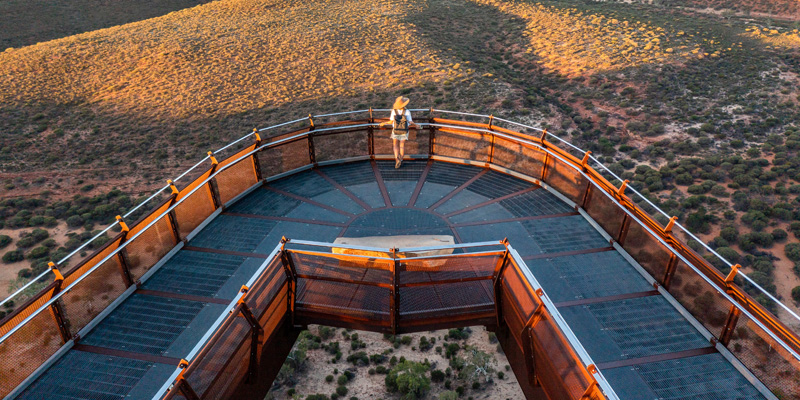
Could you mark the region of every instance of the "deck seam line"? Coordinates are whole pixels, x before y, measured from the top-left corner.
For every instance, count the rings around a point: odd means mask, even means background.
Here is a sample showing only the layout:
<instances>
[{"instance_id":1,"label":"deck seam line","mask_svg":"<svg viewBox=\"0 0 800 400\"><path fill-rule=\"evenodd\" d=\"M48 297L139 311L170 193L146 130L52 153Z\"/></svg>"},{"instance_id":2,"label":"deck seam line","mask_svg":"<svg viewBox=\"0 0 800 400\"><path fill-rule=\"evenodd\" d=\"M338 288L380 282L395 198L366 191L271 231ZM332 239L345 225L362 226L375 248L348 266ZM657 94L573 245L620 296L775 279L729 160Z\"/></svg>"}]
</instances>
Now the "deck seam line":
<instances>
[{"instance_id":1,"label":"deck seam line","mask_svg":"<svg viewBox=\"0 0 800 400\"><path fill-rule=\"evenodd\" d=\"M365 210L370 210L373 208L365 202L354 194L348 190L342 185L337 182L319 169L315 167L314 171L320 176L332 185L338 190L354 201Z\"/></svg>"},{"instance_id":2,"label":"deck seam line","mask_svg":"<svg viewBox=\"0 0 800 400\"><path fill-rule=\"evenodd\" d=\"M558 308L592 304L638 298L660 295L657 289L648 291L637 292L606 296L587 298L558 302L554 302L554 306Z\"/></svg>"},{"instance_id":3,"label":"deck seam line","mask_svg":"<svg viewBox=\"0 0 800 400\"><path fill-rule=\"evenodd\" d=\"M614 247L608 246L607 247L595 248L580 250L569 251L550 253L546 253L531 255L523 257L523 260L527 261L530 260L546 258L553 258L576 255L603 252L615 250Z\"/></svg>"},{"instance_id":4,"label":"deck seam line","mask_svg":"<svg viewBox=\"0 0 800 400\"><path fill-rule=\"evenodd\" d=\"M597 368L602 370L605 369L609 369L634 366L635 365L659 362L692 357L717 353L717 349L712 346L692 349L675 352L661 354L641 357L631 359L607 362L601 363L597 363Z\"/></svg>"},{"instance_id":5,"label":"deck seam line","mask_svg":"<svg viewBox=\"0 0 800 400\"><path fill-rule=\"evenodd\" d=\"M535 185L515 192L507 195L485 201L481 203L458 210L444 215L445 218L449 218L453 216L474 210L492 204L496 203L530 192L541 188L541 186Z\"/></svg>"},{"instance_id":6,"label":"deck seam line","mask_svg":"<svg viewBox=\"0 0 800 400\"><path fill-rule=\"evenodd\" d=\"M225 250L193 246L184 246L183 250L192 251L230 255L238 256L248 258L259 258L266 259L270 256L266 254L256 253L251 253Z\"/></svg>"},{"instance_id":7,"label":"deck seam line","mask_svg":"<svg viewBox=\"0 0 800 400\"><path fill-rule=\"evenodd\" d=\"M495 224L512 222L516 222L538 220L544 219L566 217L580 215L578 212L566 212L568 213L551 214L513 218L493 220L479 221L456 223L451 224L454 227L461 227L478 225L491 224Z\"/></svg>"},{"instance_id":8,"label":"deck seam line","mask_svg":"<svg viewBox=\"0 0 800 400\"><path fill-rule=\"evenodd\" d=\"M409 201L407 205L409 207L413 207L415 204L423 186L424 186L427 176L431 169L433 162L432 160L428 160L427 164L422 173Z\"/></svg>"},{"instance_id":9,"label":"deck seam line","mask_svg":"<svg viewBox=\"0 0 800 400\"><path fill-rule=\"evenodd\" d=\"M430 210L434 210L449 200L457 194L473 183L488 172L488 169L483 169L474 176L449 193L441 199L429 207Z\"/></svg>"},{"instance_id":10,"label":"deck seam line","mask_svg":"<svg viewBox=\"0 0 800 400\"><path fill-rule=\"evenodd\" d=\"M135 293L143 295L147 295L159 297L170 298L190 301L228 305L233 299L224 299L205 296L186 294L177 293L146 289L139 288Z\"/></svg>"},{"instance_id":11,"label":"deck seam line","mask_svg":"<svg viewBox=\"0 0 800 400\"><path fill-rule=\"evenodd\" d=\"M270 216L255 214L227 212L228 211L221 213L224 215L240 217L245 218L250 218L277 221L291 222L330 226L345 227L347 226L347 224L334 222L315 220L309 220L297 218L284 217L280 216Z\"/></svg>"},{"instance_id":12,"label":"deck seam line","mask_svg":"<svg viewBox=\"0 0 800 400\"><path fill-rule=\"evenodd\" d=\"M393 204L390 198L381 173L378 167L376 162L373 160L371 164L375 177L383 198L386 207L392 207Z\"/></svg>"},{"instance_id":13,"label":"deck seam line","mask_svg":"<svg viewBox=\"0 0 800 400\"><path fill-rule=\"evenodd\" d=\"M355 214L332 207L305 197L294 194L290 192L279 189L271 186L266 185L262 187L263 189L286 196L324 209L350 217Z\"/></svg>"},{"instance_id":14,"label":"deck seam line","mask_svg":"<svg viewBox=\"0 0 800 400\"><path fill-rule=\"evenodd\" d=\"M109 356L112 356L125 358L148 362L171 365L177 365L181 360L180 358L176 358L128 351L106 348L105 347L89 345L78 343L73 346L73 350Z\"/></svg>"}]
</instances>

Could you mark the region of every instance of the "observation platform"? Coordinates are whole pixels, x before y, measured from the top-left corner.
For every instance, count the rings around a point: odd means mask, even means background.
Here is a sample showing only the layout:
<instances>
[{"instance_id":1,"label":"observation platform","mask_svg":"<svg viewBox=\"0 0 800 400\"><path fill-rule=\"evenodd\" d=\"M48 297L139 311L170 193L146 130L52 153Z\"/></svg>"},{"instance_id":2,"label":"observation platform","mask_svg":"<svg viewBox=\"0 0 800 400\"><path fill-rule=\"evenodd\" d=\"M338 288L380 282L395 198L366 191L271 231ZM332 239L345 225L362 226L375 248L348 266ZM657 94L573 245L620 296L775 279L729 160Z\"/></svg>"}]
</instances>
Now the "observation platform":
<instances>
[{"instance_id":1,"label":"observation platform","mask_svg":"<svg viewBox=\"0 0 800 400\"><path fill-rule=\"evenodd\" d=\"M370 160L320 166L259 185L212 216L150 272L131 292L66 352L15 398L25 399L151 399L172 378L181 359L186 358L237 295L241 286L268 260L282 237L332 243L337 237L413 235L451 235L457 243L497 241L506 237L532 273L620 399L769 399L768 390L727 349L712 342L710 333L668 293L653 286L655 280L598 224L558 192L545 185L482 167L429 160L407 161L397 170L392 161ZM416 309L445 314L465 303L475 304L478 311L495 313L492 281L463 279L446 287L423 287L400 297L400 308L411 314ZM318 297L327 296L327 306L345 310L369 308L369 298L380 304L383 300L369 292L373 286L360 286L354 291L345 282L305 280L295 287L297 310L319 304ZM303 274L320 273L311 265ZM329 293L340 291L333 304ZM455 256L470 249L455 248Z\"/></svg>"}]
</instances>

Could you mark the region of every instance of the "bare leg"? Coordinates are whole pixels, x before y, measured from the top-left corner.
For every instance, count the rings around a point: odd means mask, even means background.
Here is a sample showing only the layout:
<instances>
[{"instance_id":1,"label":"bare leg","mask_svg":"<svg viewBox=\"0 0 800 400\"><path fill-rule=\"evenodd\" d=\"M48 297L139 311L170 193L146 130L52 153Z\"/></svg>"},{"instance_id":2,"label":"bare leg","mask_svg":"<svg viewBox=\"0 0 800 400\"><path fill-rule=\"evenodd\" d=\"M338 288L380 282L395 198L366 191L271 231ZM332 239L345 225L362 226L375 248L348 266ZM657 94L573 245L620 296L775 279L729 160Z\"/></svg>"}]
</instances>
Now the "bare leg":
<instances>
[{"instance_id":1,"label":"bare leg","mask_svg":"<svg viewBox=\"0 0 800 400\"><path fill-rule=\"evenodd\" d=\"M400 141L399 148L399 160L402 164L402 162L404 155L404 146L406 141L404 140L402 141Z\"/></svg>"},{"instance_id":2,"label":"bare leg","mask_svg":"<svg viewBox=\"0 0 800 400\"><path fill-rule=\"evenodd\" d=\"M400 160L399 153L401 152L400 148L401 148L403 142L398 140L399 139L393 139L393 149L394 155L396 162L395 168L399 167ZM400 144L397 143L399 142Z\"/></svg>"}]
</instances>

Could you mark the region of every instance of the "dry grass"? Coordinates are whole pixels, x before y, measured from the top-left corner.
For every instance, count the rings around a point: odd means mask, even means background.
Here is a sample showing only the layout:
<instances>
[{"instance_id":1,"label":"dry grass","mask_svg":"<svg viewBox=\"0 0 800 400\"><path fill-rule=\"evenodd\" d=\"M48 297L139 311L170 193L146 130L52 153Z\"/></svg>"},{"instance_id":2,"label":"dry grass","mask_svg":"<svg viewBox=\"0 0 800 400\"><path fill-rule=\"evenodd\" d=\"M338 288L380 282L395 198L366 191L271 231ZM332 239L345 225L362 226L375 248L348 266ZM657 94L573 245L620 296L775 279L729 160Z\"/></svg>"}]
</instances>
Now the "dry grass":
<instances>
[{"instance_id":1,"label":"dry grass","mask_svg":"<svg viewBox=\"0 0 800 400\"><path fill-rule=\"evenodd\" d=\"M568 76L588 75L599 72L606 72L649 64L673 62L707 56L691 36L681 31L673 32L644 22L572 8L557 7L534 2L510 0L473 0L479 3L494 6L505 12L528 21L526 32L531 42L526 52L535 54L541 59L540 63L547 68Z\"/></svg>"},{"instance_id":2,"label":"dry grass","mask_svg":"<svg viewBox=\"0 0 800 400\"><path fill-rule=\"evenodd\" d=\"M377 4L362 0L331 2L232 0L212 3L149 20L97 31L18 49L11 49L0 54L0 102L6 106L48 102L60 104L87 103L120 113L159 119L188 119L221 117L267 106L278 106L292 102L396 87L402 82L406 84L440 80L452 73L436 54L416 40L413 26L397 22L420 5L406 0L394 0Z\"/></svg>"}]
</instances>

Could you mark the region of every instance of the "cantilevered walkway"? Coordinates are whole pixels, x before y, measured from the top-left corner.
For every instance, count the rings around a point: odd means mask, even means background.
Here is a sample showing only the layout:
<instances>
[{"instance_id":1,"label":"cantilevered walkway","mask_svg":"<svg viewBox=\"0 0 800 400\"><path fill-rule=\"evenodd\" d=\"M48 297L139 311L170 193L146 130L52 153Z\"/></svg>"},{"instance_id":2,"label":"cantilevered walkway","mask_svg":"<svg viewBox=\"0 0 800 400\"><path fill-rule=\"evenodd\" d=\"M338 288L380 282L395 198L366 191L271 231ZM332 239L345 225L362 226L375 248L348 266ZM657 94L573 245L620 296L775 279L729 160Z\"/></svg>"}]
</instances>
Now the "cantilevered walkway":
<instances>
[{"instance_id":1,"label":"cantilevered walkway","mask_svg":"<svg viewBox=\"0 0 800 400\"><path fill-rule=\"evenodd\" d=\"M259 268L282 237L330 242L339 237L406 235L452 235L457 243L488 241L508 238L615 391L620 399L695 399L722 400L766 398L763 385L722 348L713 344L707 331L667 293L655 289L652 278L595 223L557 195L537 184L481 167L426 160L404 162L399 170L390 161L361 161L317 167L264 184L226 208L142 282L138 288L21 393L19 399L150 399L169 380L180 360L186 357L253 273ZM445 307L458 304L458 291L424 299ZM300 305L313 294L300 285L295 300ZM492 286L475 283L474 289L492 291ZM400 298L409 303L420 299Z\"/></svg>"}]
</instances>

